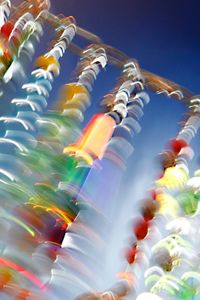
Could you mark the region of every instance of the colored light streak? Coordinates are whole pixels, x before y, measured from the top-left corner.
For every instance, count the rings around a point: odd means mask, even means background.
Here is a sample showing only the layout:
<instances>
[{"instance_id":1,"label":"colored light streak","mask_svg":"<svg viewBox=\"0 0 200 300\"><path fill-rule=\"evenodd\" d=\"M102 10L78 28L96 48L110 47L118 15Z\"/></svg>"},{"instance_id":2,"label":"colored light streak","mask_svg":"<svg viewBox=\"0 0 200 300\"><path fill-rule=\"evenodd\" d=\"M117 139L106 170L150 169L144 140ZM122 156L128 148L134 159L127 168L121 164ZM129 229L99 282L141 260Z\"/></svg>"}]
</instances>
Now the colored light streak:
<instances>
[{"instance_id":1,"label":"colored light streak","mask_svg":"<svg viewBox=\"0 0 200 300\"><path fill-rule=\"evenodd\" d=\"M34 275L30 272L28 271L23 267L15 263L10 260L0 257L0 265L5 266L14 270L18 272L28 279L30 281L36 286L40 289L44 291L47 289L45 285Z\"/></svg>"}]
</instances>

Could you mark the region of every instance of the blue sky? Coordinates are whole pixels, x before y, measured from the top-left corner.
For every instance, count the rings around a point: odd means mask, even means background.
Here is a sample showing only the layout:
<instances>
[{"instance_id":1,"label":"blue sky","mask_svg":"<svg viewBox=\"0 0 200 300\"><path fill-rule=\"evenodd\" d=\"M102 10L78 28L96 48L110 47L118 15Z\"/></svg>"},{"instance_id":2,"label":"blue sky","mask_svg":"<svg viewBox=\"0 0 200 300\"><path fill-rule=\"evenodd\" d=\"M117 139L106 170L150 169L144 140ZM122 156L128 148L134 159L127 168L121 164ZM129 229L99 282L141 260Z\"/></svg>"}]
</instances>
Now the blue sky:
<instances>
[{"instance_id":1,"label":"blue sky","mask_svg":"<svg viewBox=\"0 0 200 300\"><path fill-rule=\"evenodd\" d=\"M199 15L199 2L194 0L189 1L181 0L170 1L152 0L104 0L100 1L94 0L58 0L52 3L51 10L56 14L73 15L78 25L100 36L104 42L112 45L125 52L131 57L137 59L141 66L143 68L168 78L190 89L198 95L200 84L200 40L199 35L200 27L198 23ZM157 174L155 170L155 157L165 146L168 140L176 135L179 129L178 123L182 118L186 110L185 106L173 100L160 96L155 95L151 93L151 100L149 104L145 109L143 118L141 122L142 130L140 134L135 138L135 152L130 161L127 174L129 178L133 178L135 183L135 178L134 174L139 170L144 173L148 172ZM102 72L95 85L92 97L92 105L85 116L87 121L93 113L98 112L100 99L113 87L116 79L120 72L109 65L104 73ZM56 82L56 88L62 83L71 82L70 74L74 67L77 59L75 56L68 54L63 58L61 76ZM192 164L192 169L197 166L198 159L198 136L194 144L196 155ZM82 44L83 41L76 39L77 42Z\"/></svg>"},{"instance_id":2,"label":"blue sky","mask_svg":"<svg viewBox=\"0 0 200 300\"><path fill-rule=\"evenodd\" d=\"M174 81L190 89L196 94L200 93L200 48L199 1L171 0L100 0L59 0L52 2L51 10L56 14L62 13L66 15L73 15L76 19L78 25L98 35L107 43L125 52L131 57L137 59L141 67ZM170 99L150 93L151 100L144 112L144 116L141 122L142 131L135 139L134 145L135 151L128 163L127 171L122 182L116 202L120 208L120 214L118 210L117 220L112 220L116 227L113 239L116 243L116 235L121 235L121 239L116 250L116 257L121 246L126 238L126 224L131 217L138 214L137 204L151 185L159 171L157 162L155 158L158 153L162 151L169 139L175 137L180 128L178 124L186 111L186 107L182 104ZM120 72L109 66L99 77L94 88L92 99L93 103L86 116L87 121L99 108L99 101L113 86ZM60 79L56 81L57 88L61 83L70 82L69 75L76 63L76 57L69 54L62 60L62 74ZM198 135L193 144L196 154L191 165L191 169L197 168L200 162L198 150L199 140ZM113 260L109 267L111 271L113 267Z\"/></svg>"}]
</instances>

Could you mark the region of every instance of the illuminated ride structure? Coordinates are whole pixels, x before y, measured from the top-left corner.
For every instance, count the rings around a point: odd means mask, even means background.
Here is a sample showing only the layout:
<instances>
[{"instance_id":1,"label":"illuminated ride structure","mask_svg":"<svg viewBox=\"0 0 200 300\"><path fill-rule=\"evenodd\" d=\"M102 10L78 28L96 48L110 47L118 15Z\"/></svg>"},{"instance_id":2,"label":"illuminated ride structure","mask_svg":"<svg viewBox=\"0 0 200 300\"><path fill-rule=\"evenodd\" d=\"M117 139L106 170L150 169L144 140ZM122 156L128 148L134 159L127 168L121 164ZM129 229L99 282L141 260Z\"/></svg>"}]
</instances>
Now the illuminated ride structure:
<instances>
[{"instance_id":1,"label":"illuminated ride structure","mask_svg":"<svg viewBox=\"0 0 200 300\"><path fill-rule=\"evenodd\" d=\"M193 177L189 177L188 164L194 154L189 144L196 134L200 124L199 105L200 99L185 88L140 68L137 62L118 50L103 43L99 37L77 26L73 17L56 16L50 13L50 1L29 0L20 2L16 8L9 0L0 3L0 34L1 38L0 53L0 96L4 97L8 90L16 91L16 95L21 94L10 101L10 115L0 116L2 134L0 138L0 277L0 299L70 300L95 299L135 299L139 300L184 299L195 299L200 293L200 280L198 246L198 228L200 189L200 173L198 169ZM127 246L122 270L117 274L116 285L106 288L105 263L105 256L110 228L109 218L95 206L95 193L102 192L102 185L98 184L98 175L106 181L108 172L112 179L111 185L117 186L124 171L127 160L133 152L133 136L140 131L139 121L143 114L143 108L149 101L148 90L171 97L188 105L188 116L176 138L170 141L169 148L161 154L162 176L156 180L148 195L146 200L138 210L140 216L135 222L133 229L133 242ZM121 75L115 86L103 99L104 113L98 113L92 117L87 126L81 131L85 111L90 105L90 95L97 76L108 63L121 69ZM77 81L63 85L61 89L60 97L52 110L46 110L54 80L60 73L60 59L64 54L68 50L81 57L76 69ZM55 37L49 50L35 61L35 69L27 76L27 67L31 62L42 37L45 23L55 29ZM80 36L88 41L88 45L84 50L72 42L75 35ZM95 192L90 185L95 175L96 181ZM113 198L109 189L103 193L108 198ZM111 201L105 204L109 212Z\"/></svg>"}]
</instances>

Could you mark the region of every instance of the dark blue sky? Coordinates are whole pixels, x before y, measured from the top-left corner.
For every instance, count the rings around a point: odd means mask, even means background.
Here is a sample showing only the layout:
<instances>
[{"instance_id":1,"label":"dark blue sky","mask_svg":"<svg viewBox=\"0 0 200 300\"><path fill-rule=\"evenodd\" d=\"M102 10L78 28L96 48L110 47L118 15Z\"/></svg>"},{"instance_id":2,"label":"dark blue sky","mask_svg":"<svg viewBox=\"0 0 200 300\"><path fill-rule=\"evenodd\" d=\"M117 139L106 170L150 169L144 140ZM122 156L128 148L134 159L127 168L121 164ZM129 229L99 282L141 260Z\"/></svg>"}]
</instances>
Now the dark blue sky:
<instances>
[{"instance_id":1,"label":"dark blue sky","mask_svg":"<svg viewBox=\"0 0 200 300\"><path fill-rule=\"evenodd\" d=\"M99 1L95 0L58 0L52 3L51 9L55 14L74 15L78 25L100 36L104 42L112 45L125 52L131 57L136 58L139 62L142 68L146 69L168 78L200 94L200 48L199 1L173 0L103 0ZM162 150L168 139L174 136L179 128L177 124L185 111L185 107L177 102L161 96L156 96L151 94L151 102L145 110L145 115L142 121L142 132L136 139L136 146L140 149L145 142L146 149L151 149L152 153L152 159L158 152ZM94 88L93 97L93 103L87 115L87 120L93 113L98 111L98 104L102 96L108 92L112 88L116 78L120 73L112 67L108 66L106 71L101 74ZM76 57L67 54L62 60L62 75L56 82L56 86L71 80L69 76L76 62ZM76 39L78 43L83 41Z\"/></svg>"},{"instance_id":2,"label":"dark blue sky","mask_svg":"<svg viewBox=\"0 0 200 300\"><path fill-rule=\"evenodd\" d=\"M199 52L200 48L199 37L199 1L161 0L103 0L99 1L95 0L58 0L52 3L52 11L56 13L62 13L66 15L73 15L76 19L78 25L97 34L106 42L126 52L129 56L138 59L142 67L166 76L191 88L198 92L198 83L200 78L199 69Z\"/></svg>"},{"instance_id":3,"label":"dark blue sky","mask_svg":"<svg viewBox=\"0 0 200 300\"><path fill-rule=\"evenodd\" d=\"M200 94L200 50L199 1L171 0L100 0L59 0L52 2L52 10L55 14L74 15L78 25L100 36L104 42L112 45L127 53L131 57L136 58L143 68L168 78ZM135 139L135 152L128 163L128 176L123 183L126 193L136 198L142 195L158 172L155 166L155 156L162 151L169 139L176 136L179 129L178 123L182 118L186 110L185 106L173 100L150 93L151 101L144 111L144 117L141 122L142 131ZM87 121L94 112L98 112L99 108L98 104L102 96L112 89L116 78L121 73L108 65L106 72L102 72L95 85L92 97L93 103L87 114ZM63 83L71 82L70 74L77 60L75 56L68 54L62 60L61 77L56 80L56 87ZM198 151L199 139L198 136L193 144L196 155L191 165L192 169L198 166L199 158Z\"/></svg>"}]
</instances>

